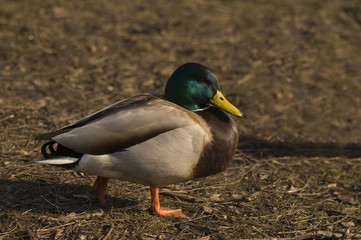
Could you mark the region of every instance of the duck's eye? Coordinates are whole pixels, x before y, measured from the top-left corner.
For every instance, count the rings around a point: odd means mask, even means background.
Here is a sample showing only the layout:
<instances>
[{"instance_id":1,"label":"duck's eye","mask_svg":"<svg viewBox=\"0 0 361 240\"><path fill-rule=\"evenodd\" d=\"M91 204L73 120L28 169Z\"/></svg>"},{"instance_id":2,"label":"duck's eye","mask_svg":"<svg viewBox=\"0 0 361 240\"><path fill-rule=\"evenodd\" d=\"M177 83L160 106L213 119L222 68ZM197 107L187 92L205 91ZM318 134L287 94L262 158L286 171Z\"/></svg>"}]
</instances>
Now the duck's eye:
<instances>
[{"instance_id":1,"label":"duck's eye","mask_svg":"<svg viewBox=\"0 0 361 240\"><path fill-rule=\"evenodd\" d=\"M203 77L202 77L198 79L198 82L203 83L207 83L207 80Z\"/></svg>"}]
</instances>

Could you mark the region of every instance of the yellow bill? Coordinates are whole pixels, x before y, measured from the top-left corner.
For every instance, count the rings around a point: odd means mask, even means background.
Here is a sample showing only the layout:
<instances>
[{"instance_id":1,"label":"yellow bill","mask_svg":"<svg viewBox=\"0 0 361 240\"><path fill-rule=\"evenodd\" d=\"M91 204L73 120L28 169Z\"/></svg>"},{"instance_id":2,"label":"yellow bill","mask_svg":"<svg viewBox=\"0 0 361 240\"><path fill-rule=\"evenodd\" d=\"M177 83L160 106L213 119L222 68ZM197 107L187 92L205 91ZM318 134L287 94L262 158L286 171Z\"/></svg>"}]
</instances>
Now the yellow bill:
<instances>
[{"instance_id":1,"label":"yellow bill","mask_svg":"<svg viewBox=\"0 0 361 240\"><path fill-rule=\"evenodd\" d=\"M241 117L243 116L243 113L229 102L218 89L217 92L214 97L210 100L212 104L213 104L218 107L231 114L236 116Z\"/></svg>"}]
</instances>

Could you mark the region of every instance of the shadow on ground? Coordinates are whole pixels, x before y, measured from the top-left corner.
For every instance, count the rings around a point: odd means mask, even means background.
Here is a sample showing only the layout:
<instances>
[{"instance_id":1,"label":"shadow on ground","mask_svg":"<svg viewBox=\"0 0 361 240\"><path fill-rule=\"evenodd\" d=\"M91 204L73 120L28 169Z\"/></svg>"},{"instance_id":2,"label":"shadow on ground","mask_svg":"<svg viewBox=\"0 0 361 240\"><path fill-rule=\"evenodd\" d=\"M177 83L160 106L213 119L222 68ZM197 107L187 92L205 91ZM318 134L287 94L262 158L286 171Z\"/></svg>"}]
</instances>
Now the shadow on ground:
<instances>
[{"instance_id":1,"label":"shadow on ground","mask_svg":"<svg viewBox=\"0 0 361 240\"><path fill-rule=\"evenodd\" d=\"M0 192L2 193L0 197L0 205L2 210L14 210L20 212L24 212L30 209L35 212L60 213L81 213L88 210L96 210L100 208L106 212L113 208L124 208L137 205L138 203L134 201L126 199L120 199L116 197L107 196L107 205L103 206L95 200L90 186L77 184L58 184L48 183L42 180L34 181L18 181L8 180L6 181L0 181Z\"/></svg>"},{"instance_id":2,"label":"shadow on ground","mask_svg":"<svg viewBox=\"0 0 361 240\"><path fill-rule=\"evenodd\" d=\"M307 142L303 141L301 142L289 141L291 142L283 141L268 141L263 139L259 139L252 136L241 136L239 139L238 149L244 153L251 156L256 158L272 156L273 157L285 157L289 156L304 157L336 157L359 158L361 157L361 145L357 144L343 144L328 142L320 143L322 142Z\"/></svg>"}]
</instances>

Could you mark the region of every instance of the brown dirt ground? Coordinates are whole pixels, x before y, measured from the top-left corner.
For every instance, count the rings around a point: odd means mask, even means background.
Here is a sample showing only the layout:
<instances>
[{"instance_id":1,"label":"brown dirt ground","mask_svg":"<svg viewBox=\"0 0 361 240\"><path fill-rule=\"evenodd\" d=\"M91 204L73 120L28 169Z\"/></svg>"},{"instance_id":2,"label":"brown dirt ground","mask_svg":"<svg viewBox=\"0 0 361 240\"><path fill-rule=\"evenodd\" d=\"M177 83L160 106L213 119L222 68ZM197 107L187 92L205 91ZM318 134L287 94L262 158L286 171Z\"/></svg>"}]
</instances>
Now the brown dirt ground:
<instances>
[{"instance_id":1,"label":"brown dirt ground","mask_svg":"<svg viewBox=\"0 0 361 240\"><path fill-rule=\"evenodd\" d=\"M332 1L310 0L297 1L287 0L278 1L258 0L230 1L206 0L188 1L92 0L84 1L0 0L0 239L263 239L335 239L340 238L361 239L361 4L359 0ZM239 149L231 166L221 174L163 188L161 198L163 206L180 207L192 217L188 220L173 219L154 216L148 213L149 195L147 187L117 180L110 183L106 207L101 207L93 199L89 189L95 177L67 170L33 164L31 160L40 154L39 148L41 144L33 139L35 135L59 128L120 99L143 92L162 92L168 77L177 66L190 61L198 62L210 67L218 75L222 89L228 99L245 113L246 118L236 120L240 134Z\"/></svg>"}]
</instances>

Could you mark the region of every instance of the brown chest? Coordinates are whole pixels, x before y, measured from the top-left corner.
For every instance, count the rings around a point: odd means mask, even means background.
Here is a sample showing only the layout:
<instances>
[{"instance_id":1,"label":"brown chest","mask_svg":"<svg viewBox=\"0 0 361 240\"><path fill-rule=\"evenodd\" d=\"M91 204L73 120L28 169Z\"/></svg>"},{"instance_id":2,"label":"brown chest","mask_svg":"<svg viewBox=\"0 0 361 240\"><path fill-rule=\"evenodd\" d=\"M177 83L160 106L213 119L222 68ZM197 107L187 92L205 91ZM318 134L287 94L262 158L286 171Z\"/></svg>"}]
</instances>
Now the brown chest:
<instances>
[{"instance_id":1,"label":"brown chest","mask_svg":"<svg viewBox=\"0 0 361 240\"><path fill-rule=\"evenodd\" d=\"M238 133L234 122L229 116L219 109L214 107L211 107L206 110L198 113L210 126L213 140L211 142L204 145L202 153L198 162L196 166L193 170L193 174L194 178L204 177L218 173L224 170L229 164L232 159L237 148L238 140Z\"/></svg>"}]
</instances>

